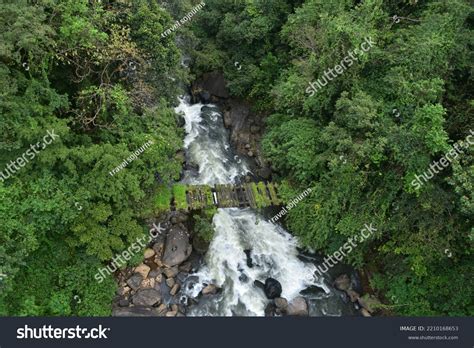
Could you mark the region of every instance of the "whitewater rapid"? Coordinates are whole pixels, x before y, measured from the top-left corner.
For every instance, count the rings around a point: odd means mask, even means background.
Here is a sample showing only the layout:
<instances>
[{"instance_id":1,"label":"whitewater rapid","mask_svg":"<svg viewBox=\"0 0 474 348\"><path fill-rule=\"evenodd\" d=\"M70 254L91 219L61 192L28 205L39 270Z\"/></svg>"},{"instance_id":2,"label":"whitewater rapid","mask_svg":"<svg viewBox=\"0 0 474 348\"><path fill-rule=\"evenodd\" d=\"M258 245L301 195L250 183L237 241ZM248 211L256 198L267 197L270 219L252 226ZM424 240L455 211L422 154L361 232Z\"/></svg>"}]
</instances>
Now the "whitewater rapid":
<instances>
[{"instance_id":1,"label":"whitewater rapid","mask_svg":"<svg viewBox=\"0 0 474 348\"><path fill-rule=\"evenodd\" d=\"M269 222L250 208L228 208L218 210L213 219L215 231L213 239L205 257L205 263L197 273L193 274L184 291L190 298L197 298L205 284L214 284L222 288L222 293L211 298L201 297L196 305L190 307L188 315L201 316L263 316L265 308L269 301L265 296L262 290L253 285L255 280L265 281L268 276L277 279L282 285L282 296L290 301L303 290L313 285L323 289L321 297L327 297L330 291L323 281L315 276L316 266L310 262L303 262L298 256L298 241L280 226ZM175 111L184 115L186 136L184 141L187 161L199 165L199 170L186 170L183 182L193 184L235 183L249 172L249 167L245 160L236 155L229 144L229 135L223 124L222 115L217 107L211 104L190 104L187 98L182 98ZM338 306L328 306L326 315L341 315Z\"/></svg>"}]
</instances>

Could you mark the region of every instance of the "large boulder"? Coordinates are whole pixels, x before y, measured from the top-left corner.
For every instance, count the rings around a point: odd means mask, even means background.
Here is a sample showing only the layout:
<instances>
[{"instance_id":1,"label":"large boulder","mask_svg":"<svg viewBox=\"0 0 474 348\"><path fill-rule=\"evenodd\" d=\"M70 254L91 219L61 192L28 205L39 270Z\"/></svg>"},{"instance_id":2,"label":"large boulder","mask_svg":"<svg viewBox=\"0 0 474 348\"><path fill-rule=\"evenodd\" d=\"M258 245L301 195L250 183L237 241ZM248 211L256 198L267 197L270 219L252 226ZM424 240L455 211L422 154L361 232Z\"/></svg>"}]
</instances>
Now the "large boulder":
<instances>
[{"instance_id":1,"label":"large boulder","mask_svg":"<svg viewBox=\"0 0 474 348\"><path fill-rule=\"evenodd\" d=\"M309 314L308 306L306 300L302 297L296 297L288 304L287 313L288 315L299 316L308 316Z\"/></svg>"},{"instance_id":2,"label":"large boulder","mask_svg":"<svg viewBox=\"0 0 474 348\"><path fill-rule=\"evenodd\" d=\"M169 267L181 264L183 262L189 257L192 251L192 247L189 242L189 237L186 231L178 225L174 225L170 230L166 240L164 252L162 260L163 264Z\"/></svg>"},{"instance_id":3,"label":"large boulder","mask_svg":"<svg viewBox=\"0 0 474 348\"><path fill-rule=\"evenodd\" d=\"M157 303L161 301L161 295L159 291L155 289L151 288L146 289L138 290L136 294L133 297L133 303L138 306L152 306Z\"/></svg>"},{"instance_id":4,"label":"large boulder","mask_svg":"<svg viewBox=\"0 0 474 348\"><path fill-rule=\"evenodd\" d=\"M274 299L281 296L282 291L282 287L280 283L280 282L273 278L267 278L264 285L264 292L268 299Z\"/></svg>"},{"instance_id":5,"label":"large boulder","mask_svg":"<svg viewBox=\"0 0 474 348\"><path fill-rule=\"evenodd\" d=\"M200 78L196 81L195 86L200 89L208 91L212 95L221 98L229 98L229 94L228 90L226 86L226 82L222 73L217 71L213 71L215 72L206 73Z\"/></svg>"}]
</instances>

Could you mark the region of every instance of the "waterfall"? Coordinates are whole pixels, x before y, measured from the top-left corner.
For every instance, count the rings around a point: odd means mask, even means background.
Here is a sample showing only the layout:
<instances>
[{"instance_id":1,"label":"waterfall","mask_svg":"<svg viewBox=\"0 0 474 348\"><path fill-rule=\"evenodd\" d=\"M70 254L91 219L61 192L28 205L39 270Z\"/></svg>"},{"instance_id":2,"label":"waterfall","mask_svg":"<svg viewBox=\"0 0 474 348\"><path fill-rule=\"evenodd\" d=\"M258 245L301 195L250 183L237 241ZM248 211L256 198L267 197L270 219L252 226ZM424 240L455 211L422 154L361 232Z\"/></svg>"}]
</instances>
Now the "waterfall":
<instances>
[{"instance_id":1,"label":"waterfall","mask_svg":"<svg viewBox=\"0 0 474 348\"><path fill-rule=\"evenodd\" d=\"M277 279L282 285L282 296L289 300L299 295L300 291L315 285L323 290L316 297L323 300L322 307L312 312L322 315L341 315L341 308L335 299L336 295L325 283L323 279L318 279L315 275L316 266L311 262L301 260L297 248L298 240L278 225L269 222L256 212L249 208L219 208L213 219L214 237L206 254L204 264L198 272L192 275L183 290L188 297L197 298L205 284L214 284L222 288L222 292L209 298L205 296L199 299L198 304L190 307L188 315L201 316L263 316L265 308L269 301L261 290L253 284L255 280L265 281L268 276ZM250 170L246 161L235 154L229 143L229 135L223 124L222 115L217 106L210 104L189 104L189 98L182 98L176 112L184 114L186 136L184 142L188 162L196 164L200 168L185 171L183 183L198 184L235 183Z\"/></svg>"}]
</instances>

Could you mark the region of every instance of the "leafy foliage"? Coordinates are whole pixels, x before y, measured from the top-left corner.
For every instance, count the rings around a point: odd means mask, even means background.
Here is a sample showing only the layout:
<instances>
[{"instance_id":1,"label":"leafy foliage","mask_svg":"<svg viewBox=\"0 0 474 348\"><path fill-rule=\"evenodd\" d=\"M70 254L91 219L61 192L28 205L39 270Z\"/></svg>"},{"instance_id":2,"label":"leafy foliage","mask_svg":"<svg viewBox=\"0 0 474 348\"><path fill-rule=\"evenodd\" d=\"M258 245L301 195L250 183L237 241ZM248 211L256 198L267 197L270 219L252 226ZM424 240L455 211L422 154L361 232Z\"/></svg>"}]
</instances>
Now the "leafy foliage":
<instances>
[{"instance_id":1,"label":"leafy foliage","mask_svg":"<svg viewBox=\"0 0 474 348\"><path fill-rule=\"evenodd\" d=\"M473 306L468 290L473 284L462 275L472 273L473 212L472 207L473 185L472 146L426 183L418 188L411 184L456 143L464 139L473 128L472 31L474 12L466 0L444 1L439 0L404 2L373 0L367 1L337 0L333 1L307 0L294 2L279 0L271 11L261 2L226 2L209 10L194 32L205 41L197 50L197 56L207 54L206 48L217 47L209 55L226 57L222 66L233 95L249 99L267 116L263 150L283 182L278 189L284 200L291 199L309 187L313 192L286 215L287 227L298 236L303 244L329 254L336 250L350 237L358 233L365 223L371 223L378 229L372 239L358 246L348 257L349 263L374 273L372 285L394 313L404 315L473 315ZM308 84L321 77L368 37L376 44L346 70L312 96L305 93ZM228 67L233 60L241 62L243 68L240 72ZM390 18L394 13L409 19L396 23ZM446 249L454 255L449 259Z\"/></svg>"},{"instance_id":2,"label":"leafy foliage","mask_svg":"<svg viewBox=\"0 0 474 348\"><path fill-rule=\"evenodd\" d=\"M2 88L0 103L1 120L0 167L4 174L8 164L20 157L51 130L60 137L37 153L25 166L0 182L0 214L4 222L0 228L0 268L7 276L1 285L0 306L2 315L109 315L115 282L110 278L99 284L93 277L99 267L143 234L143 220L151 211L144 209L160 181L167 183L178 178L181 166L175 155L182 146L182 134L177 125L172 105L176 99L179 84L170 80L171 75L186 80L179 63L179 51L171 38L161 42L160 31L172 24L171 16L161 7L150 1L118 2L102 2L82 0L40 0L31 5L26 0L13 3L3 2L0 6L0 77ZM109 173L149 140L153 144L112 177ZM80 305L73 300L76 294L81 300Z\"/></svg>"}]
</instances>

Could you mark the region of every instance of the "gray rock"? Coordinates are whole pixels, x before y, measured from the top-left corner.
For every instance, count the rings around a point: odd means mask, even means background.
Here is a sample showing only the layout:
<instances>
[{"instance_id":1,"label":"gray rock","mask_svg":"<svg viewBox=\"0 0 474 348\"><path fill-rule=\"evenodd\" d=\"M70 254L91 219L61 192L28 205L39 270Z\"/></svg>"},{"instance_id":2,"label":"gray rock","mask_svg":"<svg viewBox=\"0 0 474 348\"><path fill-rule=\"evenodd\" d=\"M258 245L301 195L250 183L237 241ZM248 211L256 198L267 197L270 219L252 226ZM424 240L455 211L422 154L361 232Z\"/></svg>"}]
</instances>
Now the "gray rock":
<instances>
[{"instance_id":1,"label":"gray rock","mask_svg":"<svg viewBox=\"0 0 474 348\"><path fill-rule=\"evenodd\" d=\"M152 270L151 270L148 275L149 278L155 278L159 275L160 275L162 271L160 268L156 268Z\"/></svg>"},{"instance_id":2,"label":"gray rock","mask_svg":"<svg viewBox=\"0 0 474 348\"><path fill-rule=\"evenodd\" d=\"M135 305L142 306L152 306L157 303L161 300L161 295L159 291L155 289L144 289L137 291L137 292L133 297L133 302Z\"/></svg>"},{"instance_id":3,"label":"gray rock","mask_svg":"<svg viewBox=\"0 0 474 348\"><path fill-rule=\"evenodd\" d=\"M176 283L182 285L186 279L188 275L186 273L180 272L175 278Z\"/></svg>"},{"instance_id":4,"label":"gray rock","mask_svg":"<svg viewBox=\"0 0 474 348\"><path fill-rule=\"evenodd\" d=\"M145 279L147 278L149 273L151 269L148 265L144 264L140 264L139 266L135 267L135 272L141 274L144 280Z\"/></svg>"},{"instance_id":5,"label":"gray rock","mask_svg":"<svg viewBox=\"0 0 474 348\"><path fill-rule=\"evenodd\" d=\"M288 305L287 313L288 315L299 316L307 316L309 315L308 306L305 299L302 297L295 297Z\"/></svg>"},{"instance_id":6,"label":"gray rock","mask_svg":"<svg viewBox=\"0 0 474 348\"><path fill-rule=\"evenodd\" d=\"M301 291L300 290L300 294L306 296L306 297L310 296L312 297L317 296L321 294L325 294L326 293L324 289L324 288L318 286L312 285L307 288Z\"/></svg>"},{"instance_id":7,"label":"gray rock","mask_svg":"<svg viewBox=\"0 0 474 348\"><path fill-rule=\"evenodd\" d=\"M169 278L167 280L166 278L166 283L171 289L175 284L175 282L174 278Z\"/></svg>"},{"instance_id":8,"label":"gray rock","mask_svg":"<svg viewBox=\"0 0 474 348\"><path fill-rule=\"evenodd\" d=\"M280 297L274 299L274 304L275 302L276 307L282 311L286 311L288 307L288 303L287 299Z\"/></svg>"},{"instance_id":9,"label":"gray rock","mask_svg":"<svg viewBox=\"0 0 474 348\"><path fill-rule=\"evenodd\" d=\"M159 315L155 308L148 307L134 306L136 307L114 308L112 312L112 316L117 317L146 317L157 316Z\"/></svg>"},{"instance_id":10,"label":"gray rock","mask_svg":"<svg viewBox=\"0 0 474 348\"><path fill-rule=\"evenodd\" d=\"M176 225L171 228L166 240L164 252L162 260L165 265L170 267L173 266L178 265L185 261L190 255L192 251L192 247L189 241L189 237L186 231L177 225Z\"/></svg>"},{"instance_id":11,"label":"gray rock","mask_svg":"<svg viewBox=\"0 0 474 348\"><path fill-rule=\"evenodd\" d=\"M172 278L176 276L179 272L179 268L176 266L172 266L174 267L165 268L163 271L163 272L167 278Z\"/></svg>"},{"instance_id":12,"label":"gray rock","mask_svg":"<svg viewBox=\"0 0 474 348\"><path fill-rule=\"evenodd\" d=\"M282 291L282 288L281 283L277 280L273 278L270 277L265 280L264 289L265 295L266 295L268 299L273 299L281 296Z\"/></svg>"},{"instance_id":13,"label":"gray rock","mask_svg":"<svg viewBox=\"0 0 474 348\"><path fill-rule=\"evenodd\" d=\"M127 283L133 290L137 290L140 286L143 279L142 275L138 273L136 273L130 277L127 281Z\"/></svg>"},{"instance_id":14,"label":"gray rock","mask_svg":"<svg viewBox=\"0 0 474 348\"><path fill-rule=\"evenodd\" d=\"M341 275L335 279L334 284L335 287L340 290L345 291L349 289L350 289L351 283L351 281L348 275L347 274L343 274Z\"/></svg>"}]
</instances>

